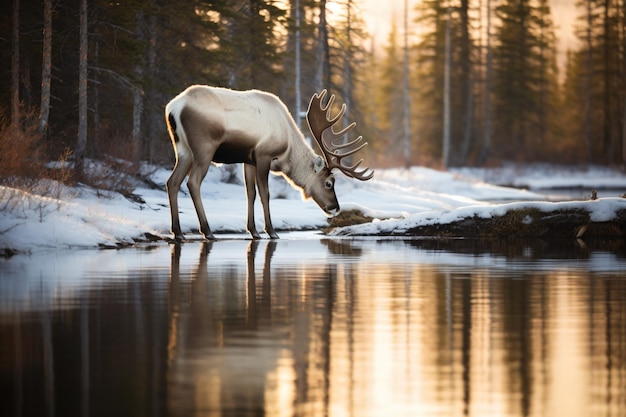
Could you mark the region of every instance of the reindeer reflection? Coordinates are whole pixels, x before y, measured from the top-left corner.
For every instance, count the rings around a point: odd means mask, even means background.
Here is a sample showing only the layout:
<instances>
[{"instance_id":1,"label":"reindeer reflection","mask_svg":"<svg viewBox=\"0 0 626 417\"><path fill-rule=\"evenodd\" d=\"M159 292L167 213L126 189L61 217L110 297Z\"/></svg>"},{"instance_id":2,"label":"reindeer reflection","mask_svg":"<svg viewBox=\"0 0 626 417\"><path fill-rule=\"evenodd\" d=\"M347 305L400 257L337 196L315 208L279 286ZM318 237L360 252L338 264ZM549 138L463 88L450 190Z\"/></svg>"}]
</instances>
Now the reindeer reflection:
<instances>
[{"instance_id":1,"label":"reindeer reflection","mask_svg":"<svg viewBox=\"0 0 626 417\"><path fill-rule=\"evenodd\" d=\"M276 372L280 362L281 346L258 339L258 327L269 320L271 313L271 260L278 242L270 241L266 243L261 286L257 288L255 261L261 242L254 240L247 244L246 253L245 286L242 280L244 274L239 264L224 264L219 257L224 249L224 242L201 242L197 265L191 270L185 270L181 257L182 248L180 244L172 245L171 251L169 330L167 374L168 385L167 402L174 414L188 414L197 409L217 409L258 410L263 408L268 376ZM242 253L246 242L227 242ZM228 248L230 257L234 249Z\"/></svg>"},{"instance_id":2,"label":"reindeer reflection","mask_svg":"<svg viewBox=\"0 0 626 417\"><path fill-rule=\"evenodd\" d=\"M341 391L349 410L357 409L359 402L353 402L358 376L358 343L369 338L359 339L355 337L359 330L356 306L359 301L357 287L359 266L353 260L363 255L362 249L354 242L323 239L318 241L228 241L204 242L200 247L199 260L189 269L189 259L184 251L198 246L194 245L172 246L171 296L167 374L167 401L169 414L192 414L197 410L234 415L294 415L305 409L317 415L330 414L331 382L341 380Z\"/></svg>"},{"instance_id":3,"label":"reindeer reflection","mask_svg":"<svg viewBox=\"0 0 626 417\"><path fill-rule=\"evenodd\" d=\"M270 318L271 314L271 263L272 257L275 251L277 242L273 241L268 242L265 252L264 263L262 278L262 289L259 306L257 306L257 291L256 284L255 261L256 253L260 244L259 240L252 240L248 246L247 257L247 306L248 322L251 327L256 327L257 323L257 314L260 313L259 316Z\"/></svg>"}]
</instances>

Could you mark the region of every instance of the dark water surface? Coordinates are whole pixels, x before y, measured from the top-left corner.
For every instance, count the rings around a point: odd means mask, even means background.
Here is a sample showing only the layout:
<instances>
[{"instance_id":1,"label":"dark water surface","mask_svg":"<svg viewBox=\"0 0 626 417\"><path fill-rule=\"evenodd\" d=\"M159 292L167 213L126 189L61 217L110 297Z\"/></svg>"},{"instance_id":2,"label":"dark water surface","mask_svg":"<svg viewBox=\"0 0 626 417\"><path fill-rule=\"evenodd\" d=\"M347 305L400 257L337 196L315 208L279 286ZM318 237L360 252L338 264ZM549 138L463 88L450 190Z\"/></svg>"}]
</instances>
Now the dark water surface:
<instances>
[{"instance_id":1,"label":"dark water surface","mask_svg":"<svg viewBox=\"0 0 626 417\"><path fill-rule=\"evenodd\" d=\"M395 416L626 416L626 254L622 243L603 244L601 251L578 242L491 243L488 248L475 241L328 240L307 234L289 236L276 242L227 239L211 243L166 244L115 251L56 251L0 260L0 416Z\"/></svg>"}]
</instances>

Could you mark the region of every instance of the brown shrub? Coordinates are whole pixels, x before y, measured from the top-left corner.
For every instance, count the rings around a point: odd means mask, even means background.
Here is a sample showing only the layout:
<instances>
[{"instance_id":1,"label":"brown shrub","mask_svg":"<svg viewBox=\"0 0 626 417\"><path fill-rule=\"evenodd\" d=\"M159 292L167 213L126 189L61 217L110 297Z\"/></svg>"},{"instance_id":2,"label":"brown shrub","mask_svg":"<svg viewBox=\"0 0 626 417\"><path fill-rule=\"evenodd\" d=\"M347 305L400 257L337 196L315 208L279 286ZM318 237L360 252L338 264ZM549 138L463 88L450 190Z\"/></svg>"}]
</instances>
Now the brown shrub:
<instances>
[{"instance_id":1,"label":"brown shrub","mask_svg":"<svg viewBox=\"0 0 626 417\"><path fill-rule=\"evenodd\" d=\"M11 185L20 179L33 179L41 177L42 168L40 162L40 137L34 124L28 123L25 127L19 126L13 126L8 120L4 119L0 121L0 181L4 184Z\"/></svg>"},{"instance_id":2,"label":"brown shrub","mask_svg":"<svg viewBox=\"0 0 626 417\"><path fill-rule=\"evenodd\" d=\"M45 159L45 145L38 131L34 112L26 112L21 126L14 126L5 118L0 119L0 185L3 185L25 191L27 196L31 194L47 197L58 198L64 184L72 181L72 172L67 161L71 153L67 151L61 155L57 164L53 166L48 166L44 163ZM14 205L15 201L10 201L18 198L19 193L5 192L0 198L5 209ZM53 181L41 181L45 179Z\"/></svg>"}]
</instances>

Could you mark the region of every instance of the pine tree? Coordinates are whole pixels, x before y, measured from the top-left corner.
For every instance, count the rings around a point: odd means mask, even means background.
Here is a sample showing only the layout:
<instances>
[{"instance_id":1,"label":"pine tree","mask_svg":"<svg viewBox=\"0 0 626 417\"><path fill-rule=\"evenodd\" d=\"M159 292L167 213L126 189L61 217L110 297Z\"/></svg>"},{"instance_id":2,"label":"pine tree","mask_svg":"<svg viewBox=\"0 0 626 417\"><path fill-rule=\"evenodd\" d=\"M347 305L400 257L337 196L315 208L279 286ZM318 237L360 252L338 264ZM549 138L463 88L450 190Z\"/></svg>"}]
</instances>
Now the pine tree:
<instances>
[{"instance_id":1,"label":"pine tree","mask_svg":"<svg viewBox=\"0 0 626 417\"><path fill-rule=\"evenodd\" d=\"M360 70L364 61L365 51L362 45L367 36L364 27L365 25L359 14L354 0L346 0L341 6L338 13L332 16L333 24L329 31L329 43L331 76L331 83L328 87L337 94L346 105L348 118L353 120L360 111L359 103L355 98L355 90L361 81Z\"/></svg>"},{"instance_id":2,"label":"pine tree","mask_svg":"<svg viewBox=\"0 0 626 417\"><path fill-rule=\"evenodd\" d=\"M382 135L376 146L378 152L383 152L393 160L400 160L403 147L403 115L402 111L403 105L403 69L399 64L402 60L402 51L399 44L399 38L396 23L392 22L391 29L384 50L384 55L380 63L376 101L378 105L377 113L378 128Z\"/></svg>"},{"instance_id":3,"label":"pine tree","mask_svg":"<svg viewBox=\"0 0 626 417\"><path fill-rule=\"evenodd\" d=\"M243 0L238 2L229 2L229 16L223 16L226 22L226 31L220 43L221 52L229 55L227 72L229 76L228 85L234 88L241 89L259 88L275 92L279 91L283 80L282 67L283 58L282 41L278 31L283 29L286 25L286 12L271 1L261 0Z\"/></svg>"},{"instance_id":4,"label":"pine tree","mask_svg":"<svg viewBox=\"0 0 626 417\"><path fill-rule=\"evenodd\" d=\"M20 29L20 0L13 0L12 5L13 5L11 27L11 83L10 92L11 90L11 124L14 131L18 129L21 123L20 106Z\"/></svg>"},{"instance_id":5,"label":"pine tree","mask_svg":"<svg viewBox=\"0 0 626 417\"><path fill-rule=\"evenodd\" d=\"M40 135L45 136L48 126L49 111L51 94L52 53L52 0L44 0L43 27L42 66L41 97L39 123L39 131Z\"/></svg>"},{"instance_id":6,"label":"pine tree","mask_svg":"<svg viewBox=\"0 0 626 417\"><path fill-rule=\"evenodd\" d=\"M474 47L470 34L471 29L470 22L470 4L469 0L461 0L461 5L459 9L460 19L459 25L460 35L460 39L459 64L461 72L459 76L460 80L459 82L461 95L459 120L461 124L460 128L462 129L457 160L458 165L466 165L474 140L474 91L473 68L474 64L472 54Z\"/></svg>"},{"instance_id":7,"label":"pine tree","mask_svg":"<svg viewBox=\"0 0 626 417\"><path fill-rule=\"evenodd\" d=\"M585 136L585 112L586 106L584 98L586 96L583 72L586 57L584 52L569 50L567 52L562 90L561 102L559 106L560 112L558 119L561 129L561 137L555 150L562 158L562 162L579 163L588 162L588 151L587 142Z\"/></svg>"},{"instance_id":8,"label":"pine tree","mask_svg":"<svg viewBox=\"0 0 626 417\"><path fill-rule=\"evenodd\" d=\"M314 0L290 0L289 15L287 21L287 41L286 50L283 56L283 70L285 78L294 82L285 82L280 91L280 95L296 119L299 110L301 114L306 108L309 96L314 89L312 80L314 76L312 70L315 66L313 55L311 51L311 45L315 43L315 34L316 26L311 18L316 8ZM299 102L296 106L297 93L299 89ZM296 42L300 51L296 54ZM300 129L304 128L300 117ZM296 73L298 68L300 74Z\"/></svg>"},{"instance_id":9,"label":"pine tree","mask_svg":"<svg viewBox=\"0 0 626 417\"><path fill-rule=\"evenodd\" d=\"M320 91L325 88L330 88L331 80L330 53L327 16L327 7L326 9L327 0L319 0L319 9L318 28L317 32L318 36L317 43L317 54L316 58L317 64L316 66L317 70L315 76L316 90Z\"/></svg>"},{"instance_id":10,"label":"pine tree","mask_svg":"<svg viewBox=\"0 0 626 417\"><path fill-rule=\"evenodd\" d=\"M492 95L493 73L492 20L492 0L487 0L486 8L485 12L486 16L486 25L485 32L486 42L485 50L484 87L482 92L483 100L483 127L481 147L477 162L481 165L487 161L491 151L492 125L492 107L491 103Z\"/></svg>"},{"instance_id":11,"label":"pine tree","mask_svg":"<svg viewBox=\"0 0 626 417\"><path fill-rule=\"evenodd\" d=\"M79 17L80 21L79 56L78 96L78 134L75 149L76 171L80 179L84 173L84 163L85 151L87 143L88 127L87 113L88 99L88 89L87 91L88 76L88 0L80 0L80 6Z\"/></svg>"},{"instance_id":12,"label":"pine tree","mask_svg":"<svg viewBox=\"0 0 626 417\"><path fill-rule=\"evenodd\" d=\"M626 83L624 79L626 68L624 38L624 23L626 19L626 8L617 0L581 0L576 3L579 10L579 20L580 24L577 34L581 42L581 49L577 53L577 71L571 71L578 79L569 83L569 87L582 85L582 89L566 92L571 95L577 94L576 98L584 104L583 117L584 124L578 134L579 140L586 145L587 163L624 163L624 145L626 133L624 129L626 101Z\"/></svg>"},{"instance_id":13,"label":"pine tree","mask_svg":"<svg viewBox=\"0 0 626 417\"><path fill-rule=\"evenodd\" d=\"M417 69L415 76L419 81L415 92L418 97L414 106L416 113L421 115L420 122L420 149L422 156L426 154L436 159L441 158L442 152L443 120L443 102L445 35L446 15L447 9L442 2L435 0L426 0L417 4L415 9L416 15L415 24L424 29L420 42L416 46L417 59L416 64Z\"/></svg>"},{"instance_id":14,"label":"pine tree","mask_svg":"<svg viewBox=\"0 0 626 417\"><path fill-rule=\"evenodd\" d=\"M529 0L507 0L495 9L501 23L497 30L497 44L494 51L495 138L499 141L494 143L502 158L531 161L541 157L546 124L541 122L549 113L549 104L554 93L550 87L554 82L554 36L548 12L537 7Z\"/></svg>"}]
</instances>

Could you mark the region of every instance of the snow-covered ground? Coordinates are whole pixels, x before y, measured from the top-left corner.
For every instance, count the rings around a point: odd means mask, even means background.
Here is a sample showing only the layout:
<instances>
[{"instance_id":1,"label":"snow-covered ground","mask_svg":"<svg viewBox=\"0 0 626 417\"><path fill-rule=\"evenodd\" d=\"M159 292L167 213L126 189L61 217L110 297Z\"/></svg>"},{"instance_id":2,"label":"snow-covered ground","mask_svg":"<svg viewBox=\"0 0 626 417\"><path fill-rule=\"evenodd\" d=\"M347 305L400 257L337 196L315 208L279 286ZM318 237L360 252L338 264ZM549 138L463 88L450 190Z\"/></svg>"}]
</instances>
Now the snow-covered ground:
<instances>
[{"instance_id":1,"label":"snow-covered ground","mask_svg":"<svg viewBox=\"0 0 626 417\"><path fill-rule=\"evenodd\" d=\"M549 211L563 204L570 206L585 204L597 221L610 220L616 211L626 208L626 198L605 198L585 203L549 203L544 195L521 189L503 187L486 183L482 178L505 184L528 185L534 188L582 186L590 189L607 187L626 191L626 175L620 171L597 168L584 171L560 171L550 167L532 170L521 174L518 168L495 170L462 170L443 172L415 166L409 170L399 169L378 170L373 180L361 182L337 175L336 191L343 210L357 209L376 219L373 223L336 231L341 234L360 234L383 230L402 229L418 223L446 223L467 215L487 217L501 214L510 209L528 205ZM72 188L57 185L53 196L46 197L0 186L0 248L22 251L57 248L112 246L144 238L146 233L159 236L169 236L169 210L166 191L139 185L134 191L144 202L132 201L116 193L99 191L85 186ZM238 180L231 184L224 180L232 175L226 166L211 168L201 188L210 226L215 233L236 233L245 235L246 203L239 167L236 171ZM272 177L270 187L272 195L271 210L274 226L279 230L311 230L327 226L327 218L312 201L302 201L300 194L279 177ZM197 229L197 216L184 185L179 198L182 228L188 237L200 237L190 232ZM167 169L146 168L155 184L164 184L170 173ZM263 230L261 205L257 200L256 215L259 230Z\"/></svg>"},{"instance_id":2,"label":"snow-covered ground","mask_svg":"<svg viewBox=\"0 0 626 417\"><path fill-rule=\"evenodd\" d=\"M455 168L454 172L466 177L475 178L493 184L540 191L546 190L552 193L556 190L567 189L578 189L582 192L589 194L591 190L622 190L622 193L626 192L626 176L624 171L609 167L595 166L588 167L564 166L558 166L546 164L530 164L526 165L506 164L499 168Z\"/></svg>"}]
</instances>

